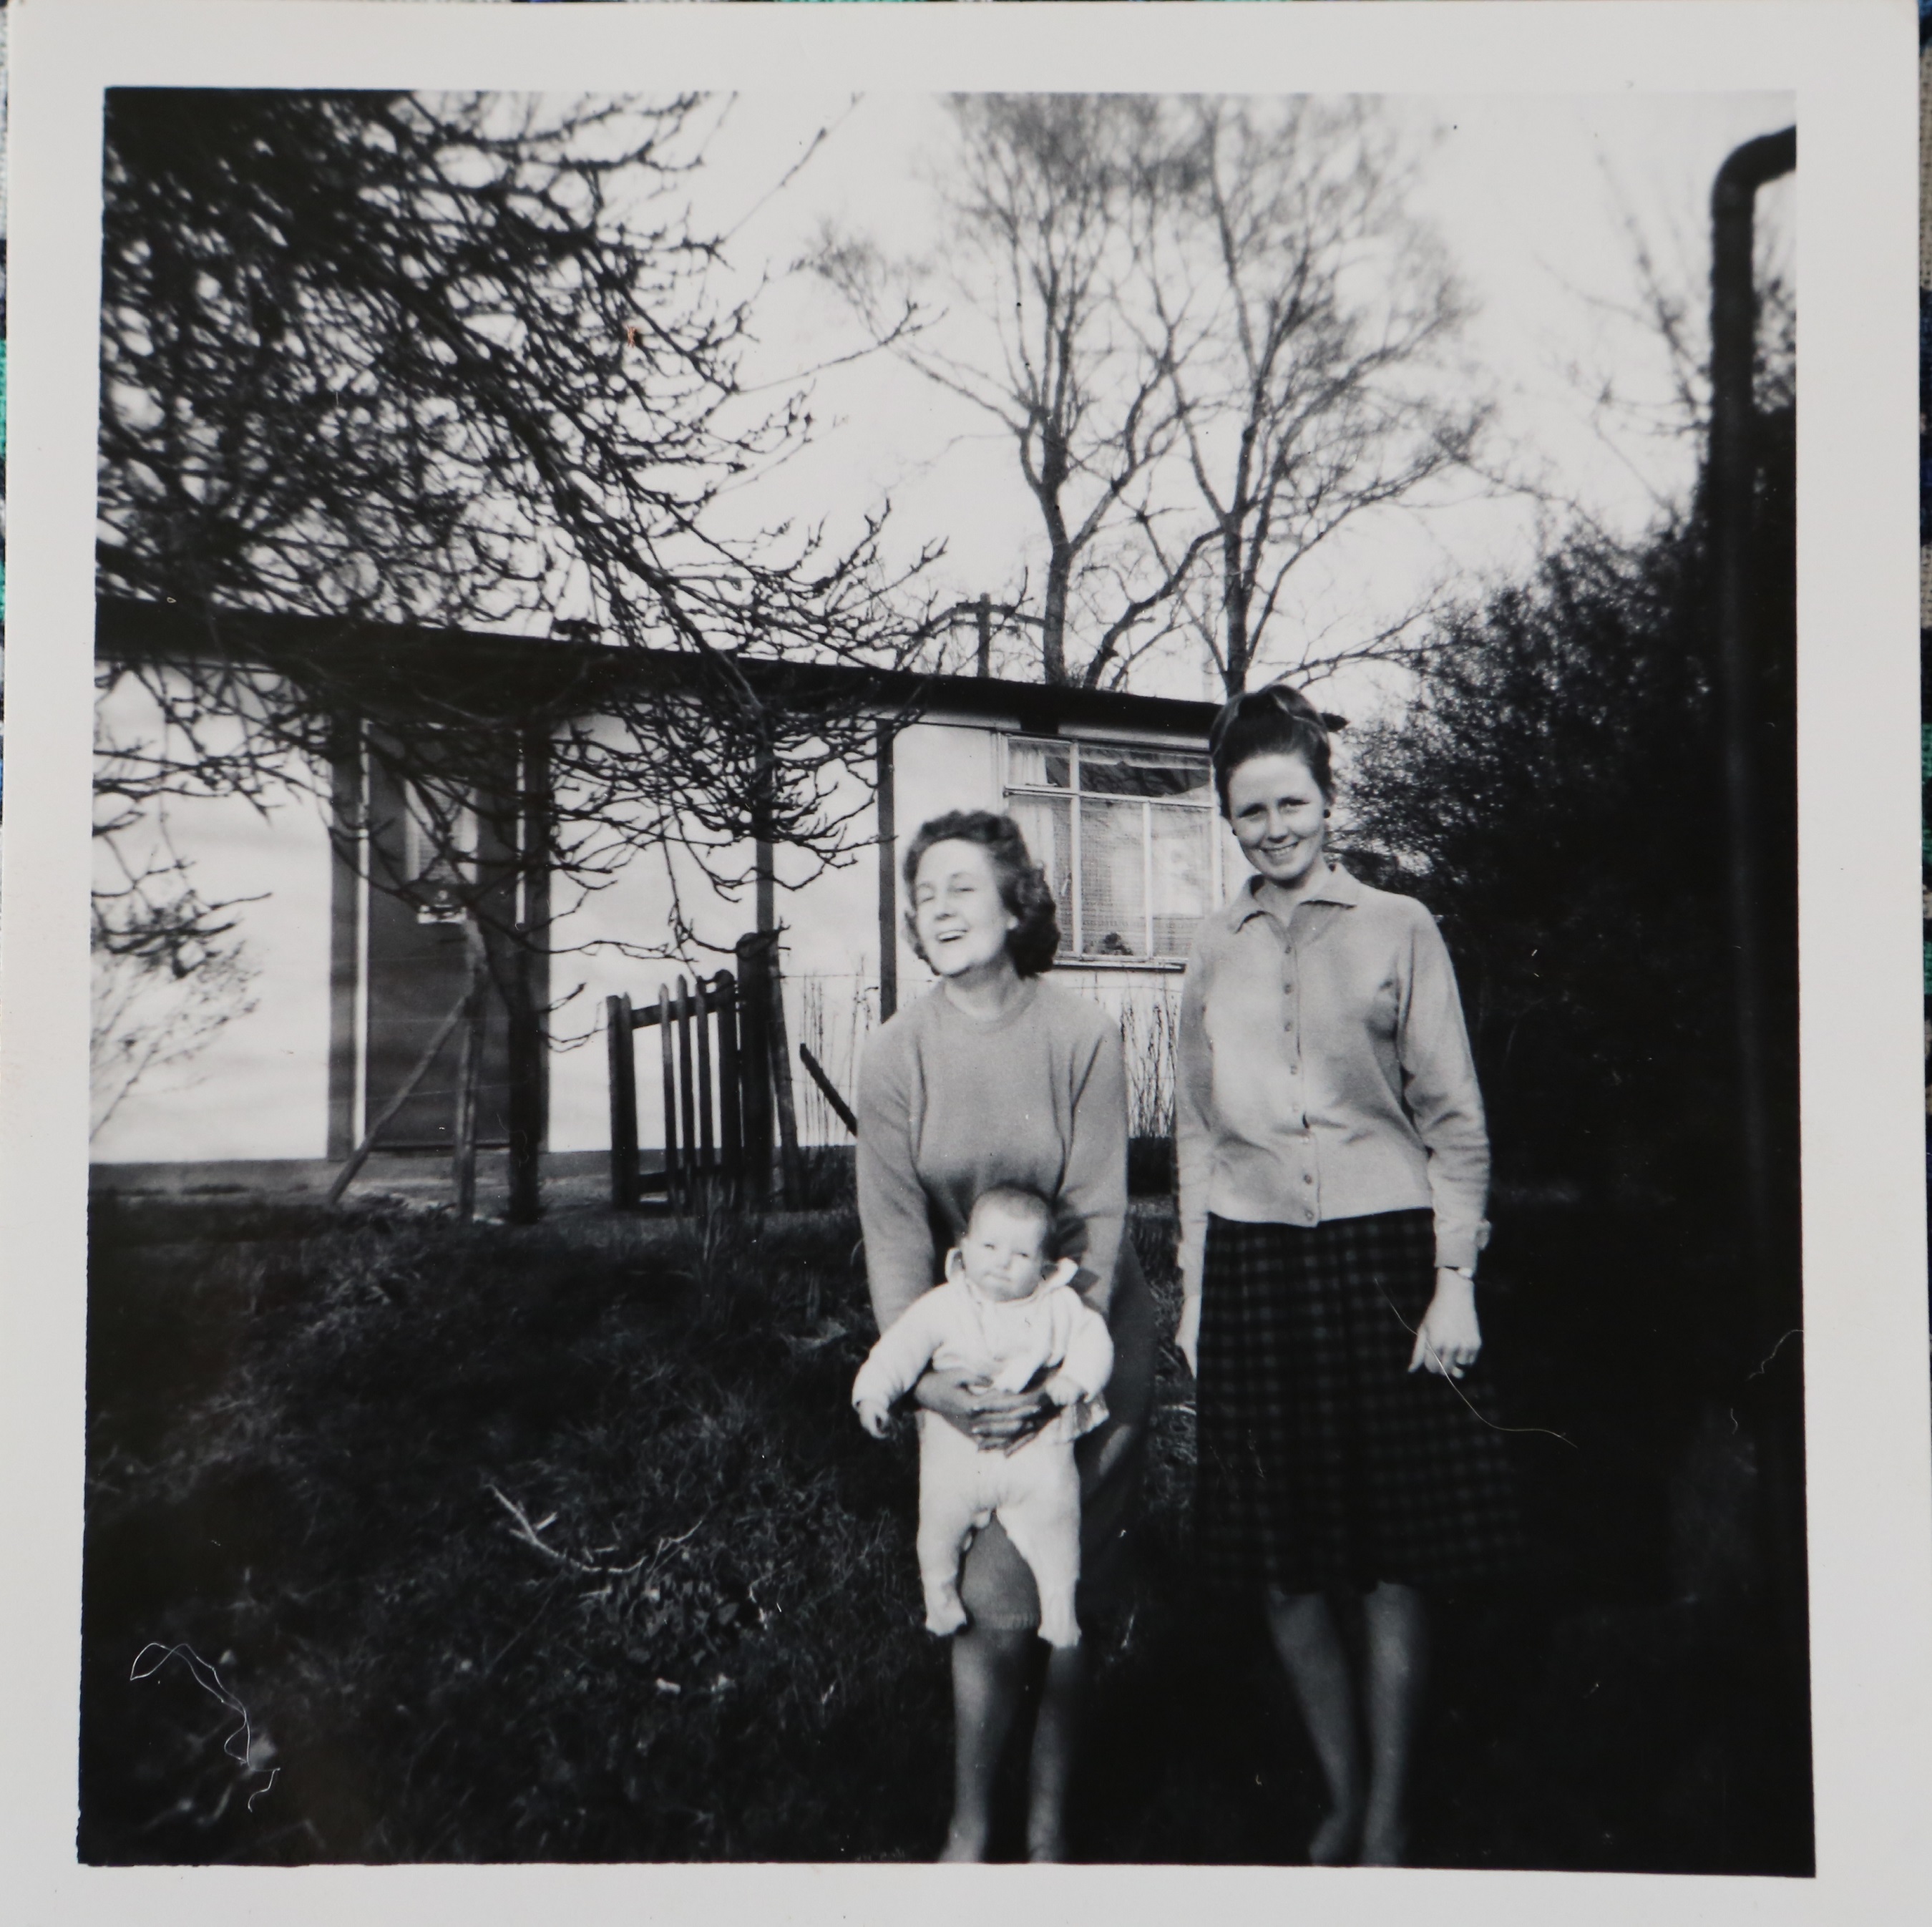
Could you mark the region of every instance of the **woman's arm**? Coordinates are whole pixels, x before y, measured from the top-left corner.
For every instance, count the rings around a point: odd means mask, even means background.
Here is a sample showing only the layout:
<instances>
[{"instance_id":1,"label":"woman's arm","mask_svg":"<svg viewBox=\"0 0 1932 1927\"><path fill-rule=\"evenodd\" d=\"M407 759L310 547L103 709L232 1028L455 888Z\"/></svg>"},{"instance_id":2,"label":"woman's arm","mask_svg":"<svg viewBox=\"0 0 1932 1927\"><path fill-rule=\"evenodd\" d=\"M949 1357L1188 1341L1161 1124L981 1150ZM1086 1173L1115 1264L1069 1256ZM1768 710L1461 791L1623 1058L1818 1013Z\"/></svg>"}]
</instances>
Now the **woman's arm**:
<instances>
[{"instance_id":1,"label":"woman's arm","mask_svg":"<svg viewBox=\"0 0 1932 1927\"><path fill-rule=\"evenodd\" d=\"M1438 1268L1473 1271L1488 1229L1485 1220L1490 1173L1490 1150L1484 1111L1456 980L1446 947L1432 917L1418 905L1406 972L1408 980L1396 1043L1404 1079L1404 1100L1427 1152L1429 1180L1435 1214Z\"/></svg>"},{"instance_id":2,"label":"woman's arm","mask_svg":"<svg viewBox=\"0 0 1932 1927\"><path fill-rule=\"evenodd\" d=\"M911 1304L936 1283L939 1274L926 1194L915 1167L910 1101L916 1065L908 1033L900 1025L888 1026L872 1040L862 1058L857 1097L856 1186L869 1291L876 1321L881 1332L889 1331Z\"/></svg>"},{"instance_id":3,"label":"woman's arm","mask_svg":"<svg viewBox=\"0 0 1932 1927\"><path fill-rule=\"evenodd\" d=\"M1175 1082L1175 1171L1179 1220L1178 1258L1184 1304L1174 1340L1192 1371L1196 1370L1200 1303L1213 1142L1211 1121L1211 1064L1205 1028L1202 983L1205 972L1196 948L1184 977L1177 1046Z\"/></svg>"},{"instance_id":4,"label":"woman's arm","mask_svg":"<svg viewBox=\"0 0 1932 1927\"><path fill-rule=\"evenodd\" d=\"M1123 1043L1117 1025L1106 1021L1084 1061L1076 1055L1069 1144L1060 1204L1064 1210L1084 1221L1087 1241L1081 1264L1092 1280L1082 1292L1088 1303L1104 1316L1111 1304L1126 1212L1127 1111Z\"/></svg>"},{"instance_id":5,"label":"woman's arm","mask_svg":"<svg viewBox=\"0 0 1932 1927\"><path fill-rule=\"evenodd\" d=\"M1459 992L1447 948L1433 919L1418 908L1399 1044L1405 1082L1404 1098L1426 1148L1435 1222L1436 1286L1418 1329L1409 1367L1458 1379L1478 1356L1482 1343L1473 1280L1478 1253L1486 1241L1490 1151L1484 1116Z\"/></svg>"}]
</instances>

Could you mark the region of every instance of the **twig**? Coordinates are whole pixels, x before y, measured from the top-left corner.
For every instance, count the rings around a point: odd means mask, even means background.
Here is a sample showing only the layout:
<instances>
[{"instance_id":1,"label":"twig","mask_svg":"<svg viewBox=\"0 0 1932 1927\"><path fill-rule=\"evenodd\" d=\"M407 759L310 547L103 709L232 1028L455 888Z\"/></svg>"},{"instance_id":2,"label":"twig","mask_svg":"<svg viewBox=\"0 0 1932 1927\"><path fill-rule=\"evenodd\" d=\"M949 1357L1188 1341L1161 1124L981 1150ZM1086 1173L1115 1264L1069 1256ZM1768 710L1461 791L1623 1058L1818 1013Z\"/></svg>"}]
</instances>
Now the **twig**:
<instances>
[{"instance_id":1,"label":"twig","mask_svg":"<svg viewBox=\"0 0 1932 1927\"><path fill-rule=\"evenodd\" d=\"M491 1481L485 1487L512 1517L512 1535L554 1562L587 1575L614 1578L634 1574L650 1561L661 1559L667 1551L688 1541L705 1522L703 1516L684 1532L674 1538L660 1539L655 1548L626 1565L614 1566L584 1560L544 1541L539 1535L558 1516L553 1511L543 1521L533 1523L523 1508Z\"/></svg>"}]
</instances>

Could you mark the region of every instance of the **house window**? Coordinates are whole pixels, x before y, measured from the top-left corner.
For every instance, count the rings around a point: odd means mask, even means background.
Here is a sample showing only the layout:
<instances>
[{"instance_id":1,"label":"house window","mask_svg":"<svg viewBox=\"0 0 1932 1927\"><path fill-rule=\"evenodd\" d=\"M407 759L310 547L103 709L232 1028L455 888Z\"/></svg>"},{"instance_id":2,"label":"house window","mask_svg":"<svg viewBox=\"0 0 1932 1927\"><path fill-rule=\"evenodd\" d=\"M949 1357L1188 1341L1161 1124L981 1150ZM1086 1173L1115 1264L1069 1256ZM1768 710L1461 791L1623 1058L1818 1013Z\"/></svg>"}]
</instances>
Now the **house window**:
<instances>
[{"instance_id":1,"label":"house window","mask_svg":"<svg viewBox=\"0 0 1932 1927\"><path fill-rule=\"evenodd\" d=\"M472 878L478 828L473 807L439 790L413 783L405 784L404 862L409 900L415 904L420 923L459 923L465 917L464 893Z\"/></svg>"},{"instance_id":2,"label":"house window","mask_svg":"<svg viewBox=\"0 0 1932 1927\"><path fill-rule=\"evenodd\" d=\"M1174 749L1018 737L1006 739L1006 803L1052 885L1058 902L1062 956L1070 960L1174 962L1185 957L1196 923L1221 898L1220 846L1210 764L1204 755Z\"/></svg>"}]
</instances>

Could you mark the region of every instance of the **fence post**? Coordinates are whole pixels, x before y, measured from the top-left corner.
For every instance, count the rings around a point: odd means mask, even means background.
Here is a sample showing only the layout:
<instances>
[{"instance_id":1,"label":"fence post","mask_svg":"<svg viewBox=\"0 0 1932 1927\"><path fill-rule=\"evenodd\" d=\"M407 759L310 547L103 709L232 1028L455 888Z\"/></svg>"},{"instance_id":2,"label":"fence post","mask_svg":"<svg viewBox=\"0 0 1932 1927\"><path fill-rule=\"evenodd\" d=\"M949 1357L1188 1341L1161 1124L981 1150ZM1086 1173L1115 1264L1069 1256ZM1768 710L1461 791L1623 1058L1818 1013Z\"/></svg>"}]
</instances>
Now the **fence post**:
<instances>
[{"instance_id":1,"label":"fence post","mask_svg":"<svg viewBox=\"0 0 1932 1927\"><path fill-rule=\"evenodd\" d=\"M748 933L738 939L739 1039L742 1095L742 1120L745 1169L748 1199L758 1205L768 1201L770 1190L772 1124L768 941L760 933Z\"/></svg>"},{"instance_id":2,"label":"fence post","mask_svg":"<svg viewBox=\"0 0 1932 1927\"><path fill-rule=\"evenodd\" d=\"M803 1203L802 1172L798 1143L788 1029L782 998L782 982L775 938L770 941L768 985L770 1004L770 1059L779 1136L783 1202L788 1209L800 1209Z\"/></svg>"},{"instance_id":3,"label":"fence post","mask_svg":"<svg viewBox=\"0 0 1932 1927\"><path fill-rule=\"evenodd\" d=\"M706 1187L715 1184L717 1160L714 1126L713 1067L710 1019L716 1006L704 977L698 976L693 984L696 1013L697 1085L698 1139L700 1167Z\"/></svg>"},{"instance_id":4,"label":"fence post","mask_svg":"<svg viewBox=\"0 0 1932 1927\"><path fill-rule=\"evenodd\" d=\"M632 1010L628 995L614 995L607 998L607 1029L610 1070L611 1125L610 1138L611 1203L617 1209L632 1209L638 1202L638 1121Z\"/></svg>"},{"instance_id":5,"label":"fence post","mask_svg":"<svg viewBox=\"0 0 1932 1927\"><path fill-rule=\"evenodd\" d=\"M658 991L658 1020L660 1037L664 1148L664 1172L667 1203L670 1208L676 1209L678 1200L677 1181L679 1172L676 1092L670 999L666 986L661 983Z\"/></svg>"},{"instance_id":6,"label":"fence post","mask_svg":"<svg viewBox=\"0 0 1932 1927\"><path fill-rule=\"evenodd\" d=\"M684 1185L684 1208L694 1209L702 1181L703 1164L696 1117L696 1084L693 1050L694 1000L691 986L681 974L676 979L675 1005L677 1025L681 1162ZM696 1022L701 1028L702 1016L700 1005L696 1010Z\"/></svg>"},{"instance_id":7,"label":"fence post","mask_svg":"<svg viewBox=\"0 0 1932 1927\"><path fill-rule=\"evenodd\" d=\"M729 971L720 970L713 979L718 1034L718 1065L720 1121L720 1178L728 1202L739 1202L744 1167L740 1082L742 1070L738 1039L736 982Z\"/></svg>"}]
</instances>

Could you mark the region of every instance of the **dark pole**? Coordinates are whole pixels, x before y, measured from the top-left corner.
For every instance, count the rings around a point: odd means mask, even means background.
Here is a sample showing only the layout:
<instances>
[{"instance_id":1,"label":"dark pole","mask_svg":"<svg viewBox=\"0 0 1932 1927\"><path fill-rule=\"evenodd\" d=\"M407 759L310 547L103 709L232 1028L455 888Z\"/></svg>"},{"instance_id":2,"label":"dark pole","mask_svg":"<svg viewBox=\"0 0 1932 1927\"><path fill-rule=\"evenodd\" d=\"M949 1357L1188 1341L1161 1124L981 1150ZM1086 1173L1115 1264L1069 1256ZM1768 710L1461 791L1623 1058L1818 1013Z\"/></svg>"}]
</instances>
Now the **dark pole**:
<instances>
[{"instance_id":1,"label":"dark pole","mask_svg":"<svg viewBox=\"0 0 1932 1927\"><path fill-rule=\"evenodd\" d=\"M741 1118L748 1199L756 1208L767 1203L770 1192L772 1125L772 1094L770 1033L770 940L762 932L747 934L739 939L736 948L740 1001L739 1049L743 1086Z\"/></svg>"},{"instance_id":2,"label":"dark pole","mask_svg":"<svg viewBox=\"0 0 1932 1927\"><path fill-rule=\"evenodd\" d=\"M513 1223L532 1223L542 1214L541 1163L547 1128L547 1061L546 1013L548 1001L550 746L546 731L535 727L526 731L522 751L519 844L522 904L514 952L509 961L508 1063L509 1217Z\"/></svg>"},{"instance_id":3,"label":"dark pole","mask_svg":"<svg viewBox=\"0 0 1932 1927\"><path fill-rule=\"evenodd\" d=\"M633 1013L628 995L612 995L605 1000L610 1119L610 1193L613 1208L627 1211L637 1205L639 1187L638 1131Z\"/></svg>"},{"instance_id":4,"label":"dark pole","mask_svg":"<svg viewBox=\"0 0 1932 1927\"><path fill-rule=\"evenodd\" d=\"M978 599L976 607L976 674L979 679L989 679L991 674L990 656L992 632L990 597L983 593Z\"/></svg>"},{"instance_id":5,"label":"dark pole","mask_svg":"<svg viewBox=\"0 0 1932 1927\"><path fill-rule=\"evenodd\" d=\"M356 1114L358 1056L362 1044L357 1031L358 991L362 971L362 865L365 817L362 746L358 725L346 718L338 724L332 749L330 1012L326 1155L333 1162L346 1158L358 1136L360 1123Z\"/></svg>"},{"instance_id":6,"label":"dark pole","mask_svg":"<svg viewBox=\"0 0 1932 1927\"><path fill-rule=\"evenodd\" d=\"M775 758L768 744L760 752L757 770L756 791L754 800L754 887L755 926L760 935L775 938L776 929L775 890L776 884L775 848L770 831L776 779Z\"/></svg>"},{"instance_id":7,"label":"dark pole","mask_svg":"<svg viewBox=\"0 0 1932 1927\"><path fill-rule=\"evenodd\" d=\"M1767 1100L1765 966L1755 735L1759 725L1758 665L1751 636L1751 556L1756 473L1754 381L1757 310L1753 272L1754 202L1758 188L1796 168L1796 128L1790 128L1743 143L1722 164L1712 189L1712 422L1708 484L1720 668L1724 698L1724 775L1729 836L1729 911L1734 956L1734 992L1748 1236L1761 1279L1771 1259L1774 1180Z\"/></svg>"},{"instance_id":8,"label":"dark pole","mask_svg":"<svg viewBox=\"0 0 1932 1927\"><path fill-rule=\"evenodd\" d=\"M880 1020L883 1024L896 1013L898 927L896 866L895 737L890 723L881 722L878 726L876 808L878 849L878 937L880 948Z\"/></svg>"}]
</instances>

